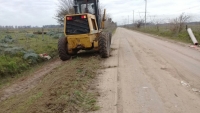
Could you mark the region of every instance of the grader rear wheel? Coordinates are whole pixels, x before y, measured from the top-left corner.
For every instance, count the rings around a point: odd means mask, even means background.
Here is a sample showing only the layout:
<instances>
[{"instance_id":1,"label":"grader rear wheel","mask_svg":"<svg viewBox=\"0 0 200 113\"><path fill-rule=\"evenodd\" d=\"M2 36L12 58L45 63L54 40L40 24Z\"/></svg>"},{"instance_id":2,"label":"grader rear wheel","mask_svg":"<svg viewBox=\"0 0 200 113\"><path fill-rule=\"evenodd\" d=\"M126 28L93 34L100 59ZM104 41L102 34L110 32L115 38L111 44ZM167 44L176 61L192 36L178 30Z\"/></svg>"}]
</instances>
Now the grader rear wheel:
<instances>
[{"instance_id":1,"label":"grader rear wheel","mask_svg":"<svg viewBox=\"0 0 200 113\"><path fill-rule=\"evenodd\" d=\"M99 37L99 41L98 39L99 43L99 51L100 55L102 58L106 58L110 56L110 41L109 34L107 33L101 33Z\"/></svg>"},{"instance_id":2,"label":"grader rear wheel","mask_svg":"<svg viewBox=\"0 0 200 113\"><path fill-rule=\"evenodd\" d=\"M109 39L111 45L112 38L112 34L113 33L109 32Z\"/></svg>"},{"instance_id":3,"label":"grader rear wheel","mask_svg":"<svg viewBox=\"0 0 200 113\"><path fill-rule=\"evenodd\" d=\"M59 56L62 61L65 61L71 58L72 57L68 54L67 49L68 45L65 37L61 38L58 40L58 48Z\"/></svg>"}]
</instances>

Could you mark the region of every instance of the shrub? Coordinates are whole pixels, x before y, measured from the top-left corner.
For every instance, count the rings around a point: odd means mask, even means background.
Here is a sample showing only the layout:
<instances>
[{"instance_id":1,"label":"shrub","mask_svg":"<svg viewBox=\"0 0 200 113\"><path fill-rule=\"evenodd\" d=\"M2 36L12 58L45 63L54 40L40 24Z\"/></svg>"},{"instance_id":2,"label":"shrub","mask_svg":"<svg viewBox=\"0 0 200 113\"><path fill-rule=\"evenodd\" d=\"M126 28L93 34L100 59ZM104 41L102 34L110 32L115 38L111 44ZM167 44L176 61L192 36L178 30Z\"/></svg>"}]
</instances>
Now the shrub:
<instances>
[{"instance_id":1,"label":"shrub","mask_svg":"<svg viewBox=\"0 0 200 113\"><path fill-rule=\"evenodd\" d=\"M3 77L7 75L11 75L19 73L28 68L29 66L22 58L14 56L14 57L2 55L1 57L0 55L0 63L1 61L0 66L0 77Z\"/></svg>"},{"instance_id":2,"label":"shrub","mask_svg":"<svg viewBox=\"0 0 200 113\"><path fill-rule=\"evenodd\" d=\"M13 43L14 41L15 40L11 37L13 36L7 35L1 40L1 43Z\"/></svg>"}]
</instances>

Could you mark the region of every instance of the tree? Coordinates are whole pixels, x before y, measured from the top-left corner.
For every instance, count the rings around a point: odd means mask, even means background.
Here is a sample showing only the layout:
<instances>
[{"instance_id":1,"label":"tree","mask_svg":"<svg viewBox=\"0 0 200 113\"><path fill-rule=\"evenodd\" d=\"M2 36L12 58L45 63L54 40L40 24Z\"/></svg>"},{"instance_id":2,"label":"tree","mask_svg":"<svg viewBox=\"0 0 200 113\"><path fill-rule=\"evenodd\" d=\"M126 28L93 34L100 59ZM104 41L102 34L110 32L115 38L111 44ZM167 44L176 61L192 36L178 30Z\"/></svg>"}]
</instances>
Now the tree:
<instances>
[{"instance_id":1,"label":"tree","mask_svg":"<svg viewBox=\"0 0 200 113\"><path fill-rule=\"evenodd\" d=\"M173 32L171 33L177 34L181 32L184 28L185 23L190 19L190 16L186 15L185 15L183 12L180 16L174 19L170 20L170 26L171 24L170 30Z\"/></svg>"},{"instance_id":2,"label":"tree","mask_svg":"<svg viewBox=\"0 0 200 113\"><path fill-rule=\"evenodd\" d=\"M55 19L56 19L58 23L62 25L63 24L65 15L72 14L74 13L73 2L73 0L59 0L59 4L57 12Z\"/></svg>"},{"instance_id":3,"label":"tree","mask_svg":"<svg viewBox=\"0 0 200 113\"><path fill-rule=\"evenodd\" d=\"M135 22L137 28L140 28L143 24L144 26L144 20L142 19L138 20Z\"/></svg>"},{"instance_id":4,"label":"tree","mask_svg":"<svg viewBox=\"0 0 200 113\"><path fill-rule=\"evenodd\" d=\"M154 22L156 26L157 31L159 32L160 30L160 25L163 20L159 19L155 20Z\"/></svg>"}]
</instances>

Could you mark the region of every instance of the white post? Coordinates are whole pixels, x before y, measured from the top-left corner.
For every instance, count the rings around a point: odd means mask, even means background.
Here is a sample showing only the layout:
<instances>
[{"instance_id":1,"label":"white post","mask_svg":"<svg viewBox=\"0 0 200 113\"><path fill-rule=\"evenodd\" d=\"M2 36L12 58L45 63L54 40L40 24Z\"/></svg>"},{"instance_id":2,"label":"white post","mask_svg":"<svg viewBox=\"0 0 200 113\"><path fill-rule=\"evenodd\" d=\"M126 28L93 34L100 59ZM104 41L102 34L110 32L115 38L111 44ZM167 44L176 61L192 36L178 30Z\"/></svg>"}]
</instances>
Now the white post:
<instances>
[{"instance_id":1,"label":"white post","mask_svg":"<svg viewBox=\"0 0 200 113\"><path fill-rule=\"evenodd\" d=\"M187 30L190 37L194 44L194 45L198 45L198 43L191 29L192 28L188 28Z\"/></svg>"},{"instance_id":2,"label":"white post","mask_svg":"<svg viewBox=\"0 0 200 113\"><path fill-rule=\"evenodd\" d=\"M147 7L147 0L145 0L145 29L146 27L146 19Z\"/></svg>"}]
</instances>

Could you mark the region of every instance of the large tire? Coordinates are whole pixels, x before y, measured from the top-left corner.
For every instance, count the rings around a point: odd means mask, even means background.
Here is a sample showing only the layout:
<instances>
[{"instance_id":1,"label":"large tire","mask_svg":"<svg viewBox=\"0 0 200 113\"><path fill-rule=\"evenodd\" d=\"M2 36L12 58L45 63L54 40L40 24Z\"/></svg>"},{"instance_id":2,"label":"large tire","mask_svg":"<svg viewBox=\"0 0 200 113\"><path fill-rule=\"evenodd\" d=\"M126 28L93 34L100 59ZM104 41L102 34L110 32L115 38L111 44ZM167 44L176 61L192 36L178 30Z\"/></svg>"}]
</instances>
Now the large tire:
<instances>
[{"instance_id":1,"label":"large tire","mask_svg":"<svg viewBox=\"0 0 200 113\"><path fill-rule=\"evenodd\" d=\"M65 37L61 38L59 38L58 43L58 50L60 59L63 61L69 60L71 57L68 53L67 48L68 47L67 42Z\"/></svg>"},{"instance_id":2,"label":"large tire","mask_svg":"<svg viewBox=\"0 0 200 113\"><path fill-rule=\"evenodd\" d=\"M104 58L108 58L110 55L110 43L109 34L107 33L101 33L98 40L99 52L101 57Z\"/></svg>"},{"instance_id":3,"label":"large tire","mask_svg":"<svg viewBox=\"0 0 200 113\"><path fill-rule=\"evenodd\" d=\"M112 34L113 33L109 32L109 37L110 43L111 45L112 38Z\"/></svg>"}]
</instances>

